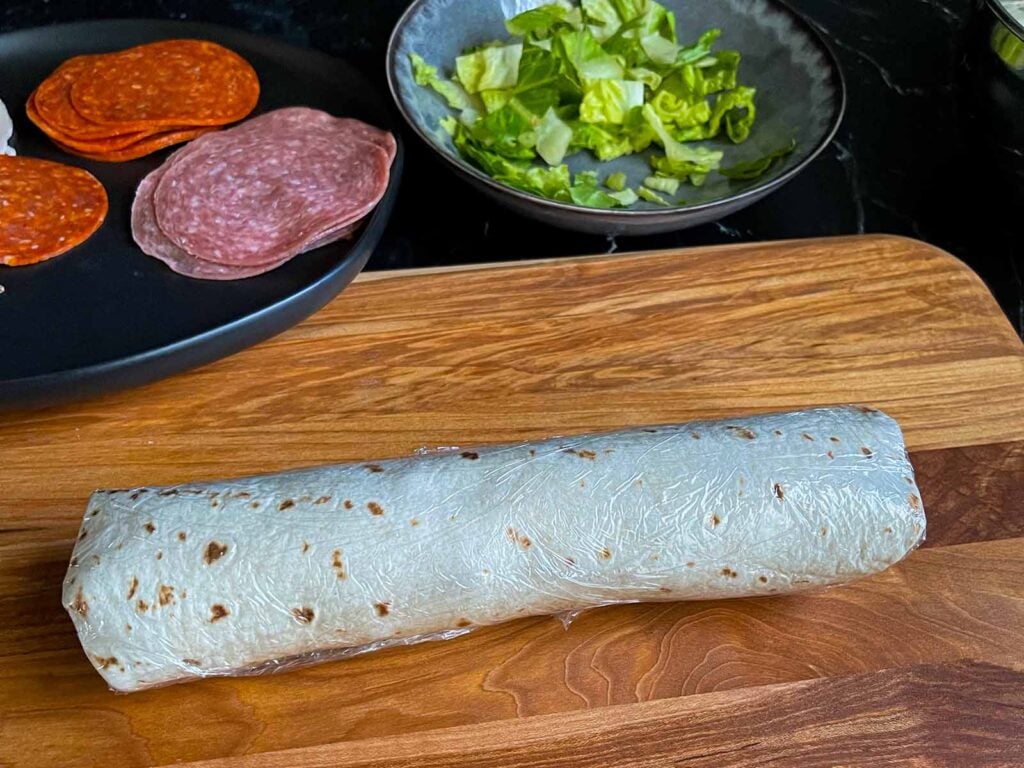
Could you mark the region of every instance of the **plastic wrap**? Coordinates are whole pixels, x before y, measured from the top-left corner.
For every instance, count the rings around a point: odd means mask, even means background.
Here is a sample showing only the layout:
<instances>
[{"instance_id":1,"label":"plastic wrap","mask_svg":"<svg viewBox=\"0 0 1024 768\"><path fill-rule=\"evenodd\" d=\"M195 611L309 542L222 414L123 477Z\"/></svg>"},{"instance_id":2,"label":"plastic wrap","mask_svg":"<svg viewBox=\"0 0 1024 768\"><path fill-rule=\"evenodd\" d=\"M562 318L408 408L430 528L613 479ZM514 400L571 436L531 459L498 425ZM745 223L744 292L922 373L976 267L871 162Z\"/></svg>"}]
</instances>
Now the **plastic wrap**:
<instances>
[{"instance_id":1,"label":"plastic wrap","mask_svg":"<svg viewBox=\"0 0 1024 768\"><path fill-rule=\"evenodd\" d=\"M64 585L64 599L88 657L115 690L130 691L197 677L257 673L392 645L453 636L477 627L530 615L562 614L619 602L708 599L774 594L838 584L885 569L920 544L925 532L925 515L897 423L873 409L849 407L638 429L501 447L449 451L394 460L348 464L221 482L97 492L90 500Z\"/></svg>"},{"instance_id":2,"label":"plastic wrap","mask_svg":"<svg viewBox=\"0 0 1024 768\"><path fill-rule=\"evenodd\" d=\"M0 100L0 155L15 155L15 150L8 145L13 135L13 124L9 114L2 100Z\"/></svg>"}]
</instances>

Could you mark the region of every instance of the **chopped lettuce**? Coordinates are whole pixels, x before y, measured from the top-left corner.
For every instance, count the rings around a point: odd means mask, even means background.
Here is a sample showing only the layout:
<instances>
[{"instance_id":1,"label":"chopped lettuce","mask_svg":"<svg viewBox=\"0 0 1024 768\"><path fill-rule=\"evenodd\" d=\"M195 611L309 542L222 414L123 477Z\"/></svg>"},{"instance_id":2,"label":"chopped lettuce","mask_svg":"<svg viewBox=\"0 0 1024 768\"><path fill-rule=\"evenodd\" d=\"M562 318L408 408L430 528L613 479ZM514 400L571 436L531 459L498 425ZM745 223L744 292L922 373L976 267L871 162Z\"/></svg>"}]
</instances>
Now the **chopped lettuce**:
<instances>
[{"instance_id":1,"label":"chopped lettuce","mask_svg":"<svg viewBox=\"0 0 1024 768\"><path fill-rule=\"evenodd\" d=\"M739 180L749 180L758 178L766 173L775 165L794 151L797 145L795 138L786 145L775 150L769 152L759 158L753 160L737 163L729 167L719 169L719 173L728 178Z\"/></svg>"},{"instance_id":2,"label":"chopped lettuce","mask_svg":"<svg viewBox=\"0 0 1024 768\"><path fill-rule=\"evenodd\" d=\"M539 40L545 39L555 30L564 26L578 29L582 24L582 16L579 8L575 8L567 2L556 2L526 11L506 21L506 28L510 35L521 37L532 37Z\"/></svg>"},{"instance_id":3,"label":"chopped lettuce","mask_svg":"<svg viewBox=\"0 0 1024 768\"><path fill-rule=\"evenodd\" d=\"M675 195L678 191L680 184L679 180L671 177L649 176L643 180L643 186L649 189L671 195Z\"/></svg>"},{"instance_id":4,"label":"chopped lettuce","mask_svg":"<svg viewBox=\"0 0 1024 768\"><path fill-rule=\"evenodd\" d=\"M440 121L461 156L495 179L510 186L556 200L601 208L626 207L642 199L660 205L671 205L662 195L674 197L682 184L700 185L722 166L724 152L715 146L746 141L756 120L755 89L740 84L740 53L734 50L714 50L722 31L708 28L691 45L680 41L674 14L656 0L553 0L507 19L506 27L513 40L487 42L462 52L448 77L415 53L409 58L415 82L436 92L454 113ZM602 162L644 151L652 173L637 190L629 188L625 173L612 173L600 184L597 172L570 173L565 159L581 151ZM792 151L789 145L755 160L720 169L722 176L741 180L758 178Z\"/></svg>"},{"instance_id":5,"label":"chopped lettuce","mask_svg":"<svg viewBox=\"0 0 1024 768\"><path fill-rule=\"evenodd\" d=\"M610 189L617 192L620 192L626 189L628 179L625 173L617 172L609 175L605 180L605 185Z\"/></svg>"},{"instance_id":6,"label":"chopped lettuce","mask_svg":"<svg viewBox=\"0 0 1024 768\"><path fill-rule=\"evenodd\" d=\"M516 87L518 80L518 73L524 46L520 43L500 46L492 46L459 56L456 60L456 72L459 81L469 94L473 94L484 90Z\"/></svg>"},{"instance_id":7,"label":"chopped lettuce","mask_svg":"<svg viewBox=\"0 0 1024 768\"><path fill-rule=\"evenodd\" d=\"M423 58L416 54L411 54L411 61L415 82L419 85L429 87L442 96L450 107L457 110L462 110L473 107L474 103L469 95L462 86L453 81L444 79L439 76L437 68L427 64Z\"/></svg>"},{"instance_id":8,"label":"chopped lettuce","mask_svg":"<svg viewBox=\"0 0 1024 768\"><path fill-rule=\"evenodd\" d=\"M580 120L586 123L597 124L611 124L620 125L624 123L631 109L644 106L644 87L643 83L633 81L612 79L591 80L585 87L583 100L580 106Z\"/></svg>"},{"instance_id":9,"label":"chopped lettuce","mask_svg":"<svg viewBox=\"0 0 1024 768\"><path fill-rule=\"evenodd\" d=\"M553 108L549 108L536 131L536 148L537 152L545 162L552 166L560 165L567 153L573 137L573 132L569 125L561 120Z\"/></svg>"},{"instance_id":10,"label":"chopped lettuce","mask_svg":"<svg viewBox=\"0 0 1024 768\"><path fill-rule=\"evenodd\" d=\"M641 186L636 191L639 198L645 201L668 207L672 205L660 195L647 187Z\"/></svg>"},{"instance_id":11,"label":"chopped lettuce","mask_svg":"<svg viewBox=\"0 0 1024 768\"><path fill-rule=\"evenodd\" d=\"M598 208L608 208L625 207L631 205L637 201L638 197L637 193L627 188L613 192L608 192L599 186L596 172L581 172L575 175L574 183L570 189L570 196L573 202L579 205Z\"/></svg>"}]
</instances>

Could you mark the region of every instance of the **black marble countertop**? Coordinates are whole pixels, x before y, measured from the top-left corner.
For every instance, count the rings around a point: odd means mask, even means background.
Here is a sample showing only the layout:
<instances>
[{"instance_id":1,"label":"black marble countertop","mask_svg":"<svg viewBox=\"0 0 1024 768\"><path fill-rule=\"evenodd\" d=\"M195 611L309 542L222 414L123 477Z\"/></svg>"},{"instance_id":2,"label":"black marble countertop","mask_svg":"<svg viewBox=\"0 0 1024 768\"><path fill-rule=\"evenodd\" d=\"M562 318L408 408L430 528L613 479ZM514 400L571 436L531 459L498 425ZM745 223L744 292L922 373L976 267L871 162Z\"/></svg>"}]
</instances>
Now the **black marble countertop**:
<instances>
[{"instance_id":1,"label":"black marble countertop","mask_svg":"<svg viewBox=\"0 0 1024 768\"><path fill-rule=\"evenodd\" d=\"M482 198L440 165L410 132L405 133L409 150L402 193L387 236L368 268L405 268L709 244L871 232L902 234L934 243L964 260L985 280L1019 332L1024 334L1024 217L1007 209L994 185L989 164L979 160L979 147L963 74L969 24L975 11L971 0L789 0L830 39L844 69L849 91L847 116L834 144L795 180L765 200L717 223L666 235L610 239L559 231L514 216ZM385 90L384 55L390 31L408 0L105 0L11 0L0 5L0 32L81 19L125 17L177 18L220 23L305 44L348 60Z\"/></svg>"}]
</instances>

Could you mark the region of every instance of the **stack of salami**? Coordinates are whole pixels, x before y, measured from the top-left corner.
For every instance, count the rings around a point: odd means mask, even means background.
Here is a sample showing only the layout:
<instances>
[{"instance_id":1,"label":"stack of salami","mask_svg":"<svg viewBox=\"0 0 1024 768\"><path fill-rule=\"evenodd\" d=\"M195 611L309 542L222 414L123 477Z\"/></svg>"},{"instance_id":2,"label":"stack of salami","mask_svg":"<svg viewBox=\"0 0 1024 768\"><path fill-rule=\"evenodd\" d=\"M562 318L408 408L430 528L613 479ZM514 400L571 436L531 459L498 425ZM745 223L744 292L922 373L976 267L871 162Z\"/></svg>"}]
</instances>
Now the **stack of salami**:
<instances>
[{"instance_id":1,"label":"stack of salami","mask_svg":"<svg viewBox=\"0 0 1024 768\"><path fill-rule=\"evenodd\" d=\"M176 39L150 43L110 54L77 56L66 61L39 85L26 103L27 116L64 151L91 159L112 162L135 159L245 118L256 106L260 91L258 76L248 62L230 50L209 41Z\"/></svg>"},{"instance_id":2,"label":"stack of salami","mask_svg":"<svg viewBox=\"0 0 1024 768\"><path fill-rule=\"evenodd\" d=\"M391 134L352 118L339 118L311 108L291 107L267 113L224 131L207 134L177 151L139 184L132 212L132 234L142 250L181 274L200 279L231 280L253 276L275 269L297 255L348 237L384 195L397 146Z\"/></svg>"}]
</instances>

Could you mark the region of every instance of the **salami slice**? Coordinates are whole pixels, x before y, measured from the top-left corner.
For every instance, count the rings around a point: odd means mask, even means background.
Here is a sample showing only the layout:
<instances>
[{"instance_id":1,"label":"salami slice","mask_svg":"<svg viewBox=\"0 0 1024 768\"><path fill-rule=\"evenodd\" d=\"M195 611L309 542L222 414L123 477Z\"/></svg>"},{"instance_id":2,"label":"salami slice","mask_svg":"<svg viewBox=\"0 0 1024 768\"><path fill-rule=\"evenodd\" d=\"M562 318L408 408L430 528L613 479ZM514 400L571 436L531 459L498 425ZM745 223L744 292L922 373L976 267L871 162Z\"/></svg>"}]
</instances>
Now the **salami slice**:
<instances>
[{"instance_id":1,"label":"salami slice","mask_svg":"<svg viewBox=\"0 0 1024 768\"><path fill-rule=\"evenodd\" d=\"M88 239L101 225L107 213L108 203L104 188L96 178L82 169L33 158L0 155L0 263L10 266L20 266L36 263L64 253Z\"/></svg>"},{"instance_id":2,"label":"salami slice","mask_svg":"<svg viewBox=\"0 0 1024 768\"><path fill-rule=\"evenodd\" d=\"M132 209L131 223L133 237L143 252L163 262L172 270L187 277L209 280L236 280L255 276L274 270L291 259L285 259L276 263L248 267L244 266L227 266L196 258L176 245L165 236L157 222L153 200L153 193L165 170L165 166L155 170L145 177L138 188ZM348 237L355 229L357 225L349 225L338 230L324 233L319 240L309 245L306 250L310 251Z\"/></svg>"},{"instance_id":3,"label":"salami slice","mask_svg":"<svg viewBox=\"0 0 1024 768\"><path fill-rule=\"evenodd\" d=\"M133 237L144 253L162 261L175 272L193 278L212 280L234 280L258 275L276 268L281 263L251 267L230 267L198 259L177 246L166 237L158 225L153 204L153 193L166 168L162 166L146 176L138 188L132 209L131 222Z\"/></svg>"},{"instance_id":4,"label":"salami slice","mask_svg":"<svg viewBox=\"0 0 1024 768\"><path fill-rule=\"evenodd\" d=\"M203 137L172 158L153 195L158 225L170 240L195 257L230 266L272 264L308 249L313 244L361 219L382 197L388 182L391 156L379 141L368 141L364 124L304 108L288 108L269 113L228 130Z\"/></svg>"},{"instance_id":5,"label":"salami slice","mask_svg":"<svg viewBox=\"0 0 1024 768\"><path fill-rule=\"evenodd\" d=\"M260 90L257 75L249 63L229 49L208 40L169 40L143 45L90 60L88 75L74 78L70 90L70 100L73 107L85 119L102 125L197 126L223 125L242 119L256 106Z\"/></svg>"}]
</instances>

